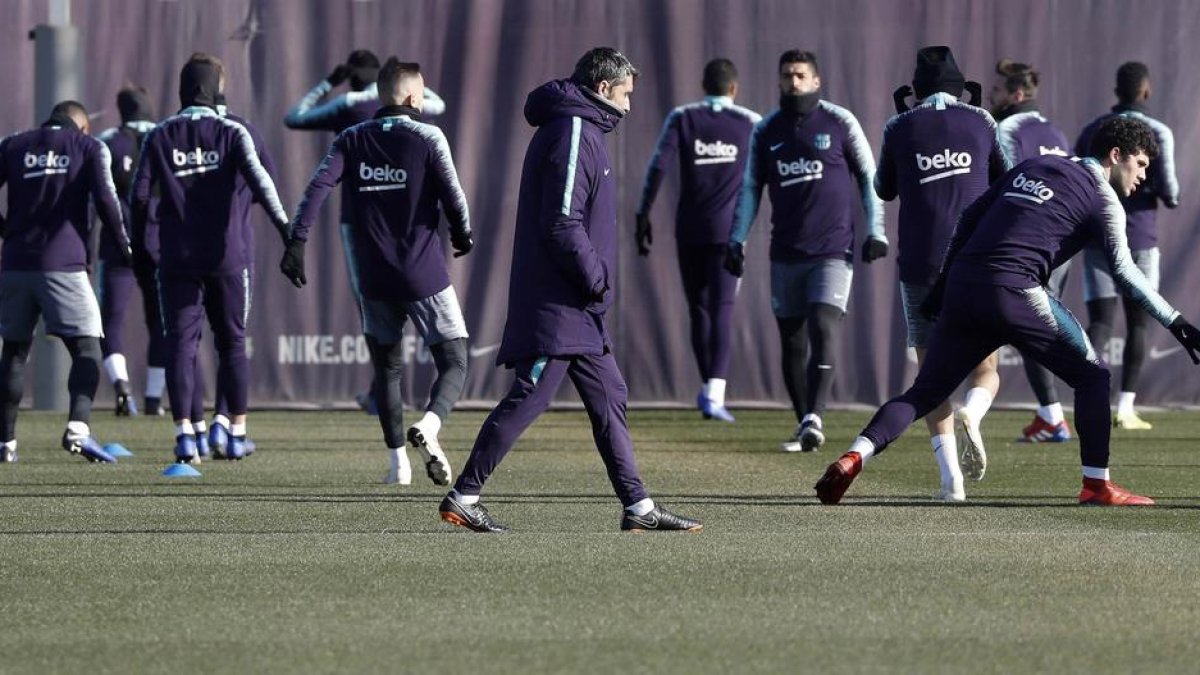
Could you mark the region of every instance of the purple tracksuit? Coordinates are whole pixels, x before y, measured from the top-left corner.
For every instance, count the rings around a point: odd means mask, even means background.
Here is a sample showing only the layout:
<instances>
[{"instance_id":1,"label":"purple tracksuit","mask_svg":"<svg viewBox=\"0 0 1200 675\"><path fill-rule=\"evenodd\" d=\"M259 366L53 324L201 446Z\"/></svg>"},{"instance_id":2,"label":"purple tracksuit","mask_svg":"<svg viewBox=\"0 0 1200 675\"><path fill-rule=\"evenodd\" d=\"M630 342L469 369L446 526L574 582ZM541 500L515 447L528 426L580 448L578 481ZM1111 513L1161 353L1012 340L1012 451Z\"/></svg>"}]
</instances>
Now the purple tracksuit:
<instances>
[{"instance_id":1,"label":"purple tracksuit","mask_svg":"<svg viewBox=\"0 0 1200 675\"><path fill-rule=\"evenodd\" d=\"M1165 326L1179 314L1157 293L1133 263L1125 237L1125 216L1116 194L1095 160L1046 155L1025 161L1006 174L964 211L947 251L944 270L946 292L940 315L930 339L928 354L911 389L882 407L861 434L881 450L902 434L915 419L923 417L943 402L983 358L1005 343L1016 346L1075 389L1076 422L1083 466L1101 468L1108 467L1110 423L1108 370L1098 358L1081 326L1066 308L1044 290L1050 271L1088 245L1102 246L1122 290Z\"/></svg>"},{"instance_id":2,"label":"purple tracksuit","mask_svg":"<svg viewBox=\"0 0 1200 675\"><path fill-rule=\"evenodd\" d=\"M88 248L90 226L88 214L89 202L94 201L104 228L113 232L120 255L128 256L129 238L124 227L120 203L111 172L110 152L103 143L73 128L48 124L36 129L11 135L0 142L0 186L9 183L7 217L0 217L0 229L5 237L0 251L0 269L9 271L76 272L85 270L89 261Z\"/></svg>"},{"instance_id":3,"label":"purple tracksuit","mask_svg":"<svg viewBox=\"0 0 1200 675\"><path fill-rule=\"evenodd\" d=\"M363 297L373 300L412 302L431 296L451 285L441 241L438 236L439 202L444 209L454 232L470 233L467 203L453 166L448 144L440 128L411 119L415 111L404 108L383 108L380 117L351 127L338 135L308 185L298 209L292 235L305 242L322 205L336 184L341 183L350 198L351 240L355 254L353 274L357 275Z\"/></svg>"},{"instance_id":4,"label":"purple tracksuit","mask_svg":"<svg viewBox=\"0 0 1200 675\"><path fill-rule=\"evenodd\" d=\"M145 139L133 187L134 231L139 233L152 186L158 184L162 192L159 212L161 237L159 281L171 360L167 372L168 388L176 420L188 418L195 388L194 367L202 321L206 311L213 330L220 359L219 380L228 382L228 405L233 416L245 413L247 407L248 371L245 349L245 329L250 300L250 272L253 262L253 241L247 216L250 199L263 205L278 230L286 231L287 218L272 180L260 161L252 135L245 126L207 106L189 106L161 123ZM240 189L242 179L248 189Z\"/></svg>"},{"instance_id":5,"label":"purple tracksuit","mask_svg":"<svg viewBox=\"0 0 1200 675\"><path fill-rule=\"evenodd\" d=\"M528 148L522 172L511 272L508 317L497 361L515 368L516 381L485 422L455 487L461 494L478 495L485 481L526 428L548 407L564 377L570 377L587 409L596 443L621 504L631 505L647 497L637 469L626 419L627 388L611 351L604 320L613 295L610 285L617 250L616 183L604 136L617 126L622 113L598 96L566 79L541 85L528 96L524 113L528 122L537 129Z\"/></svg>"},{"instance_id":6,"label":"purple tracksuit","mask_svg":"<svg viewBox=\"0 0 1200 675\"><path fill-rule=\"evenodd\" d=\"M986 191L989 184L1009 168L996 137L996 126L990 115L982 109L958 102L955 97L939 92L925 98L921 104L904 113L892 117L885 126L879 168L875 178L875 190L887 202L900 197L898 260L900 280L906 284L930 286L936 278L958 217L965 207Z\"/></svg>"},{"instance_id":7,"label":"purple tracksuit","mask_svg":"<svg viewBox=\"0 0 1200 675\"><path fill-rule=\"evenodd\" d=\"M734 209L748 153L750 135L761 118L757 113L735 105L730 97L707 96L703 101L675 108L667 117L647 171L638 214L649 213L664 176L678 156L681 178L680 197L676 212L676 237L680 270L690 315L692 348L703 380L726 377L731 354L731 326L737 279L722 267Z\"/></svg>"},{"instance_id":8,"label":"purple tracksuit","mask_svg":"<svg viewBox=\"0 0 1200 675\"><path fill-rule=\"evenodd\" d=\"M855 194L859 196L867 214L867 236L884 240L883 209L872 188L876 166L870 147L856 118L846 109L822 100L813 111L802 117L776 110L755 127L729 242L745 243L756 215L763 186L767 186L772 206L770 258L773 262L806 262L832 258L851 259L854 240L853 225Z\"/></svg>"},{"instance_id":9,"label":"purple tracksuit","mask_svg":"<svg viewBox=\"0 0 1200 675\"><path fill-rule=\"evenodd\" d=\"M997 114L997 136L1002 150L1011 167L1027 159L1049 154L1067 156L1072 155L1070 144L1064 133L1040 113L1036 101L1030 100L1008 106Z\"/></svg>"}]
</instances>

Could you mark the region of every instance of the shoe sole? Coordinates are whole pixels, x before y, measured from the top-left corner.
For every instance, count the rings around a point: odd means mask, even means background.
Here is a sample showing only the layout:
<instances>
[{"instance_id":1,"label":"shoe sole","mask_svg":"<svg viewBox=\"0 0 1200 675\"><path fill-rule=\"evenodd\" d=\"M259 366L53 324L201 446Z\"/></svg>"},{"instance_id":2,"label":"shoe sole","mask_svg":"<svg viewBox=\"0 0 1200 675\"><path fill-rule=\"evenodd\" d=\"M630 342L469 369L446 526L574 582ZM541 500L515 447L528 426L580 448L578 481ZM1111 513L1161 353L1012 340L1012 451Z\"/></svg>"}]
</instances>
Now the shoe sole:
<instances>
[{"instance_id":1,"label":"shoe sole","mask_svg":"<svg viewBox=\"0 0 1200 675\"><path fill-rule=\"evenodd\" d=\"M451 473L448 461L443 452L438 448L435 453L426 441L423 433L417 427L409 427L407 434L407 439L410 445L422 455L428 477L435 485L446 486L450 484Z\"/></svg>"},{"instance_id":2,"label":"shoe sole","mask_svg":"<svg viewBox=\"0 0 1200 675\"><path fill-rule=\"evenodd\" d=\"M800 438L801 452L815 452L825 443L825 436L820 430L810 427L802 431Z\"/></svg>"},{"instance_id":3,"label":"shoe sole","mask_svg":"<svg viewBox=\"0 0 1200 675\"><path fill-rule=\"evenodd\" d=\"M955 420L958 431L958 441L961 448L960 455L960 461L964 475L975 481L981 481L986 473L987 463L987 457L981 435L976 428L973 433L966 417L961 411L955 411Z\"/></svg>"},{"instance_id":4,"label":"shoe sole","mask_svg":"<svg viewBox=\"0 0 1200 675\"><path fill-rule=\"evenodd\" d=\"M458 514L450 511L440 511L440 516L443 521L455 526L467 529L473 532L487 534L498 534L501 532L495 532L491 530L478 528L474 526L467 520Z\"/></svg>"},{"instance_id":5,"label":"shoe sole","mask_svg":"<svg viewBox=\"0 0 1200 675\"><path fill-rule=\"evenodd\" d=\"M638 534L642 534L650 532L689 532L693 533L703 531L703 524L700 524L694 527L682 529L641 528L639 527L627 528L622 531Z\"/></svg>"},{"instance_id":6,"label":"shoe sole","mask_svg":"<svg viewBox=\"0 0 1200 675\"><path fill-rule=\"evenodd\" d=\"M967 499L965 494L959 495L952 493L940 492L935 496L935 500L944 503L952 504L959 503L965 503Z\"/></svg>"},{"instance_id":7,"label":"shoe sole","mask_svg":"<svg viewBox=\"0 0 1200 675\"><path fill-rule=\"evenodd\" d=\"M803 445L798 441L788 441L790 442L781 443L779 448L782 453L795 453L803 451Z\"/></svg>"}]
</instances>

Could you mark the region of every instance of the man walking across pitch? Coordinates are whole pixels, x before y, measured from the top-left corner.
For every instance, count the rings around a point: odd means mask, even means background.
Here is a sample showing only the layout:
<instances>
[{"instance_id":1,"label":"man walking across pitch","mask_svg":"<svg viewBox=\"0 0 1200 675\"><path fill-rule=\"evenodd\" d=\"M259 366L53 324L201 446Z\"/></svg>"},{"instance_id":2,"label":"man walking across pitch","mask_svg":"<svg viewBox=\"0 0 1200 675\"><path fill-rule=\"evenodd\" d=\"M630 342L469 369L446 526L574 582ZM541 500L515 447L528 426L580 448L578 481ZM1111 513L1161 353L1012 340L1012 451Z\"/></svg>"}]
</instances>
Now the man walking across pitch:
<instances>
[{"instance_id":1,"label":"man walking across pitch","mask_svg":"<svg viewBox=\"0 0 1200 675\"><path fill-rule=\"evenodd\" d=\"M700 530L700 522L671 513L651 500L639 474L626 418L627 388L612 351L604 317L612 302L617 239L616 183L604 138L628 112L637 71L623 54L604 46L590 50L577 62L572 78L548 82L529 93L524 117L536 130L528 148L522 172L510 282L508 316L497 361L515 370L512 388L485 421L455 487L440 503L442 520L479 532L500 532L508 529L490 516L479 497L485 482L521 435L550 404L564 378L570 377L590 417L594 438L613 487L624 508L621 530Z\"/></svg>"},{"instance_id":2,"label":"man walking across pitch","mask_svg":"<svg viewBox=\"0 0 1200 675\"><path fill-rule=\"evenodd\" d=\"M272 180L260 162L252 137L243 125L216 110L226 80L223 62L209 55L197 53L184 65L180 77L181 111L165 120L146 136L133 186L132 204L135 240L144 240L151 190L156 185L161 187L159 288L170 357L167 372L168 390L176 431L175 459L179 462L199 462L198 448L191 410L195 392L195 364L203 318L207 314L219 357L219 381L229 383L225 391L231 415L231 437L224 453L227 459L241 459L246 453L249 370L244 334L251 301L250 273L254 255L246 219L234 216L243 208L238 199L253 199L262 206L281 235L286 238L288 220ZM238 190L239 174L250 188L244 194Z\"/></svg>"},{"instance_id":3,"label":"man walking across pitch","mask_svg":"<svg viewBox=\"0 0 1200 675\"><path fill-rule=\"evenodd\" d=\"M1010 165L1014 166L1027 159L1048 154L1068 156L1070 146L1064 134L1040 112L1037 99L1040 74L1030 66L1005 59L998 62L990 97L993 114L997 121L997 137ZM1071 436L1052 373L1033 359L1023 356L1024 369L1039 404L1038 410L1032 422L1023 429L1021 440L1028 442L1067 442ZM1067 261L1050 272L1046 291L1058 300L1062 297L1071 263Z\"/></svg>"},{"instance_id":4,"label":"man walking across pitch","mask_svg":"<svg viewBox=\"0 0 1200 675\"><path fill-rule=\"evenodd\" d=\"M740 278L746 268L744 247L759 206L762 189L766 185L772 205L771 262L771 301L782 343L783 376L798 424L792 438L779 446L786 452L816 450L825 441L821 416L830 397L834 379L835 347L851 291L855 201L861 201L865 210L867 232L862 245L862 259L869 263L886 255L889 246L883 228L883 208L872 187L876 166L870 147L855 116L848 110L821 99L821 79L815 54L791 49L779 58L780 109L763 119L755 128L726 256L725 268Z\"/></svg>"},{"instance_id":5,"label":"man walking across pitch","mask_svg":"<svg viewBox=\"0 0 1200 675\"><path fill-rule=\"evenodd\" d=\"M1145 177L1147 167L1159 148L1149 127L1138 120L1119 116L1100 125L1094 133L1087 160L1048 155L1027 160L1009 172L963 212L948 250L941 274L925 303L926 313L941 313L930 338L928 355L911 389L882 406L843 456L829 466L815 487L818 498L825 504L837 503L870 458L882 451L916 419L928 414L946 398L981 358L1007 342L1024 351L1074 388L1083 480L1078 502L1095 505L1152 505L1154 500L1134 494L1110 481L1109 469L1110 411L1108 403L1110 376L1076 319L1044 288L1051 270L1091 243L1102 247L1122 291L1171 331L1195 363L1200 364L1200 333L1155 291L1131 258L1125 235L1126 222L1118 196L1128 196Z\"/></svg>"},{"instance_id":6,"label":"man walking across pitch","mask_svg":"<svg viewBox=\"0 0 1200 675\"><path fill-rule=\"evenodd\" d=\"M889 119L884 129L879 169L875 179L875 191L884 200L900 199L898 261L901 294L908 332L907 347L915 349L919 365L925 360L932 323L918 311L936 278L956 221L963 210L1008 168L997 140L995 123L985 110L958 101L967 83L948 47L932 46L918 51L911 89L902 86L896 96L912 91L920 104ZM980 425L999 387L998 358L995 353L985 356L972 372L963 405L953 412L947 400L925 418L940 475L939 500L957 502L965 500L963 470L976 481L984 477L986 457ZM956 421L961 433L957 440L954 431ZM963 467L958 466L960 442Z\"/></svg>"},{"instance_id":7,"label":"man walking across pitch","mask_svg":"<svg viewBox=\"0 0 1200 675\"><path fill-rule=\"evenodd\" d=\"M1160 276L1160 252L1158 246L1157 211L1160 202L1169 208L1178 207L1180 197L1180 185L1176 175L1173 134L1167 125L1147 114L1146 104L1151 94L1149 69L1142 63L1128 61L1117 70L1115 91L1119 101L1110 112L1097 118L1081 132L1075 149L1076 155L1086 150L1097 127L1114 116L1132 117L1148 125L1155 135L1161 152L1152 161L1145 180L1134 193L1122 197L1121 204L1127 215L1127 237L1134 262L1157 290ZM1084 293L1089 320L1088 335L1094 345L1105 354L1112 334L1118 298L1122 296L1126 327L1126 336L1122 358L1122 376L1114 425L1127 430L1147 430L1153 428L1137 414L1134 405L1141 374L1148 350L1147 339L1150 318L1135 300L1121 293L1103 254L1098 248L1090 247L1084 250Z\"/></svg>"},{"instance_id":8,"label":"man walking across pitch","mask_svg":"<svg viewBox=\"0 0 1200 675\"><path fill-rule=\"evenodd\" d=\"M636 214L638 254L648 256L653 237L649 214L664 176L678 155L681 177L681 188L675 227L679 266L689 310L692 347L703 385L696 404L705 418L734 422L734 418L725 407L725 393L731 350L733 308L739 280L722 267L729 228L745 165L750 135L762 116L734 104L738 86L735 64L724 58L708 62L703 73L704 101L677 107L666 118L645 178L641 200Z\"/></svg>"},{"instance_id":9,"label":"man walking across pitch","mask_svg":"<svg viewBox=\"0 0 1200 675\"><path fill-rule=\"evenodd\" d=\"M299 287L305 285L304 249L320 207L338 182L343 183L351 223L350 234L355 253L351 272L359 281L364 333L374 367L379 416L391 463L384 483L411 484L411 469L405 448L402 387L404 364L403 327L410 317L433 356L438 372L424 416L407 430L407 440L421 453L429 479L439 485L449 485L451 468L436 435L463 391L467 372L467 330L453 286L450 282L438 233L440 203L450 222L450 238L456 257L467 254L473 246L466 198L460 185L445 136L437 127L419 121L424 86L418 63L402 63L393 58L386 61L377 79L382 106L371 121L360 123L339 134L306 189L280 269Z\"/></svg>"},{"instance_id":10,"label":"man walking across pitch","mask_svg":"<svg viewBox=\"0 0 1200 675\"><path fill-rule=\"evenodd\" d=\"M0 143L0 186L8 184L6 217L0 217L0 233L5 238L0 253L0 382L0 463L17 461L16 421L24 387L23 373L39 318L44 321L46 333L61 338L72 358L68 377L69 413L61 447L90 461L115 462L91 434L89 426L92 404L100 376L102 327L99 306L87 275L89 231L88 204L93 200L104 227L112 231L116 252L128 265L131 253L111 172L109 151L103 143L87 135L89 124L87 110L77 101L62 101L54 107L48 120L40 128L9 136Z\"/></svg>"}]
</instances>

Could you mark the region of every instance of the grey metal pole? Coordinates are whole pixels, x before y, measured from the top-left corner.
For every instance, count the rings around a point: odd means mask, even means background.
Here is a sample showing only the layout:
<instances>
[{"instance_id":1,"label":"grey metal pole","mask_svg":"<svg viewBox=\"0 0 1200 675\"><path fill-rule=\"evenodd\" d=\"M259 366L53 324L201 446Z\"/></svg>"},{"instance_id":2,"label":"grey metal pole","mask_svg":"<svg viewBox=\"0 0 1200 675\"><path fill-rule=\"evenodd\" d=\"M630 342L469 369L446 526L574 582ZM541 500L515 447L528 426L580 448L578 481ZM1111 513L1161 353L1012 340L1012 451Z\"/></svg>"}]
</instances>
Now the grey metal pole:
<instances>
[{"instance_id":1,"label":"grey metal pole","mask_svg":"<svg viewBox=\"0 0 1200 675\"><path fill-rule=\"evenodd\" d=\"M82 65L77 29L70 24L70 0L48 0L48 23L36 26L29 34L35 45L35 102L34 119L37 124L48 118L55 103L68 99L80 99L82 92ZM67 411L69 403L67 380L70 363L69 355L59 339L46 336L43 326L39 326L32 350L34 376L33 407L37 410Z\"/></svg>"}]
</instances>

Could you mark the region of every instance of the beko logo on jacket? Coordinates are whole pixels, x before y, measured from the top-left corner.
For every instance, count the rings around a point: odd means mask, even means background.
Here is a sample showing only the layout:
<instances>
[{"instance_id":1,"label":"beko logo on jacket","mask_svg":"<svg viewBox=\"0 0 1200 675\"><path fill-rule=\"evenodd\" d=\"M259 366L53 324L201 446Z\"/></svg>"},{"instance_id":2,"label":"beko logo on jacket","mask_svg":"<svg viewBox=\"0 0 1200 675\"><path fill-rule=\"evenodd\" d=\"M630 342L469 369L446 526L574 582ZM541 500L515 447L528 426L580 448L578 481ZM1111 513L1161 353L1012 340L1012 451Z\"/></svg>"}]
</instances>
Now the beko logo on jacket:
<instances>
[{"instance_id":1,"label":"beko logo on jacket","mask_svg":"<svg viewBox=\"0 0 1200 675\"><path fill-rule=\"evenodd\" d=\"M1043 145L1039 145L1039 156L1049 155L1053 155L1066 157L1070 155L1068 152L1056 145L1052 147L1048 147Z\"/></svg>"},{"instance_id":2,"label":"beko logo on jacket","mask_svg":"<svg viewBox=\"0 0 1200 675\"><path fill-rule=\"evenodd\" d=\"M926 172L935 170L939 172L919 179L919 185L956 175L970 173L973 159L968 152L956 152L949 149L944 150L931 156L927 156L920 153L914 154L918 170L922 172Z\"/></svg>"},{"instance_id":3,"label":"beko logo on jacket","mask_svg":"<svg viewBox=\"0 0 1200 675\"><path fill-rule=\"evenodd\" d=\"M67 173L71 158L67 155L60 155L51 150L44 154L26 153L23 158L24 167L31 170L23 175L24 178L34 178L48 175L63 174Z\"/></svg>"},{"instance_id":4,"label":"beko logo on jacket","mask_svg":"<svg viewBox=\"0 0 1200 675\"><path fill-rule=\"evenodd\" d=\"M1003 196L1008 197L1012 197L1033 202L1037 204L1042 204L1054 197L1054 191L1046 185L1043 181L1030 179L1026 178L1023 173L1019 173L1012 183L1012 188L1021 192L1005 192Z\"/></svg>"},{"instance_id":5,"label":"beko logo on jacket","mask_svg":"<svg viewBox=\"0 0 1200 675\"><path fill-rule=\"evenodd\" d=\"M364 162L360 162L359 171L359 180L364 181L371 181L378 184L360 186L358 192L393 190L406 188L407 172L403 169L388 166L374 167L368 165Z\"/></svg>"},{"instance_id":6,"label":"beko logo on jacket","mask_svg":"<svg viewBox=\"0 0 1200 675\"><path fill-rule=\"evenodd\" d=\"M710 143L706 143L696 138L694 144L694 153L697 157L693 164L700 165L736 162L738 155L738 146L731 144L727 144L719 140Z\"/></svg>"},{"instance_id":7,"label":"beko logo on jacket","mask_svg":"<svg viewBox=\"0 0 1200 675\"><path fill-rule=\"evenodd\" d=\"M801 158L792 162L776 161L779 176L785 179L780 182L779 187L785 187L799 183L822 179L823 175L823 163L819 160Z\"/></svg>"},{"instance_id":8,"label":"beko logo on jacket","mask_svg":"<svg viewBox=\"0 0 1200 675\"><path fill-rule=\"evenodd\" d=\"M183 150L172 148L172 162L177 168L174 172L174 176L181 177L215 170L220 167L221 155L216 151L206 151L198 147L191 150Z\"/></svg>"}]
</instances>

